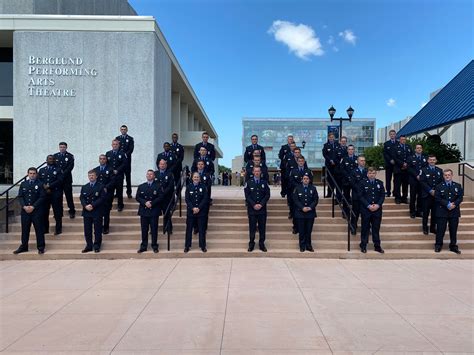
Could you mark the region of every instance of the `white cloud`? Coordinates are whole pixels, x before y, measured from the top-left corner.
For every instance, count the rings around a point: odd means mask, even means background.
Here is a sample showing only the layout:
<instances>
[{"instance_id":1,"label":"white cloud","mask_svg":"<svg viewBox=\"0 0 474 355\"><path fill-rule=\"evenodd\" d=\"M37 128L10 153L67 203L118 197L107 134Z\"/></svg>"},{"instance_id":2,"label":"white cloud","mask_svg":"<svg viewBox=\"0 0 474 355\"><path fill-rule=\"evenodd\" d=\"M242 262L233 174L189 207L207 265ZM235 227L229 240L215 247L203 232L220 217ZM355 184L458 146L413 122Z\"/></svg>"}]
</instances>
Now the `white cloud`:
<instances>
[{"instance_id":1,"label":"white cloud","mask_svg":"<svg viewBox=\"0 0 474 355\"><path fill-rule=\"evenodd\" d=\"M333 36L331 35L328 40L327 43L331 45L334 44L335 41Z\"/></svg>"},{"instance_id":2,"label":"white cloud","mask_svg":"<svg viewBox=\"0 0 474 355\"><path fill-rule=\"evenodd\" d=\"M341 32L340 31L339 36L343 38L345 41L354 45L356 44L357 38L352 30L348 29Z\"/></svg>"},{"instance_id":3,"label":"white cloud","mask_svg":"<svg viewBox=\"0 0 474 355\"><path fill-rule=\"evenodd\" d=\"M268 31L269 34L273 34L276 41L281 42L288 46L289 50L299 58L307 60L311 56L322 56L324 53L320 40L316 35L315 31L309 26L302 24L296 24L287 21L275 20Z\"/></svg>"},{"instance_id":4,"label":"white cloud","mask_svg":"<svg viewBox=\"0 0 474 355\"><path fill-rule=\"evenodd\" d=\"M395 107L396 103L396 100L392 98L389 98L386 103L388 107Z\"/></svg>"}]
</instances>

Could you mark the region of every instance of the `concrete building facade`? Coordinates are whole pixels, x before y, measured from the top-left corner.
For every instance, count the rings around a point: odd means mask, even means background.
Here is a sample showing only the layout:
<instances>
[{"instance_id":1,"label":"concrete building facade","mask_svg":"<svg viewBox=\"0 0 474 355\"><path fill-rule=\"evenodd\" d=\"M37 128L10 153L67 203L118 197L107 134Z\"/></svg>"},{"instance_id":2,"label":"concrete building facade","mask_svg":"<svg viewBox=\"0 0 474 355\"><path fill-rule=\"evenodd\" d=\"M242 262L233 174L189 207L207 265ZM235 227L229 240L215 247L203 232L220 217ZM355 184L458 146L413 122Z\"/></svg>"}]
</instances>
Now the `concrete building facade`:
<instances>
[{"instance_id":1,"label":"concrete building facade","mask_svg":"<svg viewBox=\"0 0 474 355\"><path fill-rule=\"evenodd\" d=\"M107 0L75 1L48 0L27 2L0 0L0 45L4 51L12 50L12 98L10 106L6 100L0 108L0 121L13 122L13 170L14 180L21 178L29 166L39 165L49 153L57 152L58 141L66 141L76 160L73 177L76 184L85 181L87 170L97 165L98 155L110 149L111 141L119 132L120 125L126 124L136 143L132 161L132 183L137 184L143 181L146 170L154 167L157 154L162 151L163 142L171 140L171 133L176 132L185 148L185 164L191 164L194 144L200 141L202 131L208 131L217 149L217 156L222 157L217 134L154 18L147 16L137 16L127 1Z\"/></svg>"}]
</instances>

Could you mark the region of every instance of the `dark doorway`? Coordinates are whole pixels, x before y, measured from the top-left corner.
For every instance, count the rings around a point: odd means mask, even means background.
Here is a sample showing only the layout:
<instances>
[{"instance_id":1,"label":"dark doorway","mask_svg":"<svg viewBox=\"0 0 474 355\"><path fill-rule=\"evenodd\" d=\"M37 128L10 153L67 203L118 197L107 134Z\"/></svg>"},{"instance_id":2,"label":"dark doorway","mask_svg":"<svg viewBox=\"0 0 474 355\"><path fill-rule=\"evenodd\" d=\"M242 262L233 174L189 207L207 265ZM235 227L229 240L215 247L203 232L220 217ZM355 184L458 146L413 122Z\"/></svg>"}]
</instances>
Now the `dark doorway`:
<instances>
[{"instance_id":1,"label":"dark doorway","mask_svg":"<svg viewBox=\"0 0 474 355\"><path fill-rule=\"evenodd\" d=\"M13 121L0 121L0 184L13 184Z\"/></svg>"}]
</instances>

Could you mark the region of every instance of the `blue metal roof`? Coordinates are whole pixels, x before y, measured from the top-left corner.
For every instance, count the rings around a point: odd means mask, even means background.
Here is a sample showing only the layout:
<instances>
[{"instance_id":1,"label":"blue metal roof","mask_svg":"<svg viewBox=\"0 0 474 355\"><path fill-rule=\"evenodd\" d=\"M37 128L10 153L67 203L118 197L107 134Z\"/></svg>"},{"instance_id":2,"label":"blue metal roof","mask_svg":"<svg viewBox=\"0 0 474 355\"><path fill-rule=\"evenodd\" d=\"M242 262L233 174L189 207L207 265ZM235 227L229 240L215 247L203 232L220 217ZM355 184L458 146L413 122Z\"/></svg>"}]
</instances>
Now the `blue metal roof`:
<instances>
[{"instance_id":1,"label":"blue metal roof","mask_svg":"<svg viewBox=\"0 0 474 355\"><path fill-rule=\"evenodd\" d=\"M448 125L474 117L474 60L472 60L462 70L409 121L399 130L398 135L412 135Z\"/></svg>"}]
</instances>

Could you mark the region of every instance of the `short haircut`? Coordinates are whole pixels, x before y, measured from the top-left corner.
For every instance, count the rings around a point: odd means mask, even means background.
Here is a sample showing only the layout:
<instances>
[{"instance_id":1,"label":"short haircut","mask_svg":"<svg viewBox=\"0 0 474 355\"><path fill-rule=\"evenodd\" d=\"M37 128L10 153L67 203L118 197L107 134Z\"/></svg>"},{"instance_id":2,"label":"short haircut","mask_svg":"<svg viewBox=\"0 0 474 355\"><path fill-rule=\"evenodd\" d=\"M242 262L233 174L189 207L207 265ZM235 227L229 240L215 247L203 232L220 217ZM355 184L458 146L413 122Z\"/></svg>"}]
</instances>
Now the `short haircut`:
<instances>
[{"instance_id":1,"label":"short haircut","mask_svg":"<svg viewBox=\"0 0 474 355\"><path fill-rule=\"evenodd\" d=\"M300 151L301 153L301 149L298 147L297 147L293 150L296 151Z\"/></svg>"},{"instance_id":2,"label":"short haircut","mask_svg":"<svg viewBox=\"0 0 474 355\"><path fill-rule=\"evenodd\" d=\"M171 145L170 144L169 142L164 142L163 145L163 147L167 145Z\"/></svg>"},{"instance_id":3,"label":"short haircut","mask_svg":"<svg viewBox=\"0 0 474 355\"><path fill-rule=\"evenodd\" d=\"M261 167L257 166L254 166L252 170L255 171L253 170L257 169L261 170Z\"/></svg>"},{"instance_id":4,"label":"short haircut","mask_svg":"<svg viewBox=\"0 0 474 355\"><path fill-rule=\"evenodd\" d=\"M68 146L66 142L62 141L63 142L59 142L59 146L64 145L67 147Z\"/></svg>"},{"instance_id":5,"label":"short haircut","mask_svg":"<svg viewBox=\"0 0 474 355\"><path fill-rule=\"evenodd\" d=\"M292 142L292 143L289 144L291 145L295 145L296 147L296 142Z\"/></svg>"},{"instance_id":6,"label":"short haircut","mask_svg":"<svg viewBox=\"0 0 474 355\"><path fill-rule=\"evenodd\" d=\"M124 128L128 129L127 125L123 124L123 126L122 124L120 128Z\"/></svg>"},{"instance_id":7,"label":"short haircut","mask_svg":"<svg viewBox=\"0 0 474 355\"><path fill-rule=\"evenodd\" d=\"M48 160L51 156L54 160L55 159L54 156L55 155L50 154L48 156L47 154L46 160Z\"/></svg>"},{"instance_id":8,"label":"short haircut","mask_svg":"<svg viewBox=\"0 0 474 355\"><path fill-rule=\"evenodd\" d=\"M336 135L332 132L331 131L328 135L328 137L330 136L334 136Z\"/></svg>"},{"instance_id":9,"label":"short haircut","mask_svg":"<svg viewBox=\"0 0 474 355\"><path fill-rule=\"evenodd\" d=\"M396 130L393 129L389 131L389 133L393 133L391 132L396 133Z\"/></svg>"},{"instance_id":10,"label":"short haircut","mask_svg":"<svg viewBox=\"0 0 474 355\"><path fill-rule=\"evenodd\" d=\"M368 172L377 172L377 169L374 167L372 166L368 168Z\"/></svg>"},{"instance_id":11,"label":"short haircut","mask_svg":"<svg viewBox=\"0 0 474 355\"><path fill-rule=\"evenodd\" d=\"M113 138L112 143L115 142L119 143L120 145L120 141L118 139L114 139Z\"/></svg>"},{"instance_id":12,"label":"short haircut","mask_svg":"<svg viewBox=\"0 0 474 355\"><path fill-rule=\"evenodd\" d=\"M417 146L421 146L423 149L423 145L421 143L417 143L415 146L416 149Z\"/></svg>"},{"instance_id":13,"label":"short haircut","mask_svg":"<svg viewBox=\"0 0 474 355\"><path fill-rule=\"evenodd\" d=\"M153 169L148 169L147 172L150 172L155 173Z\"/></svg>"},{"instance_id":14,"label":"short haircut","mask_svg":"<svg viewBox=\"0 0 474 355\"><path fill-rule=\"evenodd\" d=\"M29 167L27 171L29 173L31 171L33 171L37 173L37 168L35 167Z\"/></svg>"},{"instance_id":15,"label":"short haircut","mask_svg":"<svg viewBox=\"0 0 474 355\"><path fill-rule=\"evenodd\" d=\"M341 140L344 139L348 140L347 139L347 137L345 136L341 136Z\"/></svg>"},{"instance_id":16,"label":"short haircut","mask_svg":"<svg viewBox=\"0 0 474 355\"><path fill-rule=\"evenodd\" d=\"M453 170L448 168L449 169L445 169L444 168L443 173L451 172L449 173L453 174Z\"/></svg>"},{"instance_id":17,"label":"short haircut","mask_svg":"<svg viewBox=\"0 0 474 355\"><path fill-rule=\"evenodd\" d=\"M305 160L304 156L301 156L296 159L298 160Z\"/></svg>"},{"instance_id":18,"label":"short haircut","mask_svg":"<svg viewBox=\"0 0 474 355\"><path fill-rule=\"evenodd\" d=\"M202 150L203 149L207 151L207 148L203 146L201 146L199 150Z\"/></svg>"},{"instance_id":19,"label":"short haircut","mask_svg":"<svg viewBox=\"0 0 474 355\"><path fill-rule=\"evenodd\" d=\"M202 136L207 135L209 136L209 133L206 131L205 130L202 134Z\"/></svg>"},{"instance_id":20,"label":"short haircut","mask_svg":"<svg viewBox=\"0 0 474 355\"><path fill-rule=\"evenodd\" d=\"M294 136L290 134L290 135L287 136L287 138L291 137L292 139Z\"/></svg>"},{"instance_id":21,"label":"short haircut","mask_svg":"<svg viewBox=\"0 0 474 355\"><path fill-rule=\"evenodd\" d=\"M347 146L348 148L351 147L355 148L356 147L352 144L350 144Z\"/></svg>"},{"instance_id":22,"label":"short haircut","mask_svg":"<svg viewBox=\"0 0 474 355\"><path fill-rule=\"evenodd\" d=\"M167 163L168 162L164 159L162 159L158 162L161 163L163 161L166 165Z\"/></svg>"},{"instance_id":23,"label":"short haircut","mask_svg":"<svg viewBox=\"0 0 474 355\"><path fill-rule=\"evenodd\" d=\"M358 155L358 158L362 158L366 159L365 155Z\"/></svg>"},{"instance_id":24,"label":"short haircut","mask_svg":"<svg viewBox=\"0 0 474 355\"><path fill-rule=\"evenodd\" d=\"M258 136L254 134L254 135L251 136L251 139L255 137L256 138L258 139Z\"/></svg>"},{"instance_id":25,"label":"short haircut","mask_svg":"<svg viewBox=\"0 0 474 355\"><path fill-rule=\"evenodd\" d=\"M404 135L400 135L399 138L406 138L406 136Z\"/></svg>"},{"instance_id":26,"label":"short haircut","mask_svg":"<svg viewBox=\"0 0 474 355\"><path fill-rule=\"evenodd\" d=\"M88 174L92 174L97 175L96 171L93 169L92 169L88 171Z\"/></svg>"},{"instance_id":27,"label":"short haircut","mask_svg":"<svg viewBox=\"0 0 474 355\"><path fill-rule=\"evenodd\" d=\"M103 157L107 158L108 157L104 154L100 154L99 157L99 158Z\"/></svg>"},{"instance_id":28,"label":"short haircut","mask_svg":"<svg viewBox=\"0 0 474 355\"><path fill-rule=\"evenodd\" d=\"M193 172L195 173L192 173L191 177L194 177L196 175L200 177L199 173L197 172Z\"/></svg>"},{"instance_id":29,"label":"short haircut","mask_svg":"<svg viewBox=\"0 0 474 355\"><path fill-rule=\"evenodd\" d=\"M177 133L173 133L172 136L173 138L174 136L178 137L178 134Z\"/></svg>"},{"instance_id":30,"label":"short haircut","mask_svg":"<svg viewBox=\"0 0 474 355\"><path fill-rule=\"evenodd\" d=\"M430 158L437 158L436 155L432 154L431 154L427 157Z\"/></svg>"}]
</instances>

